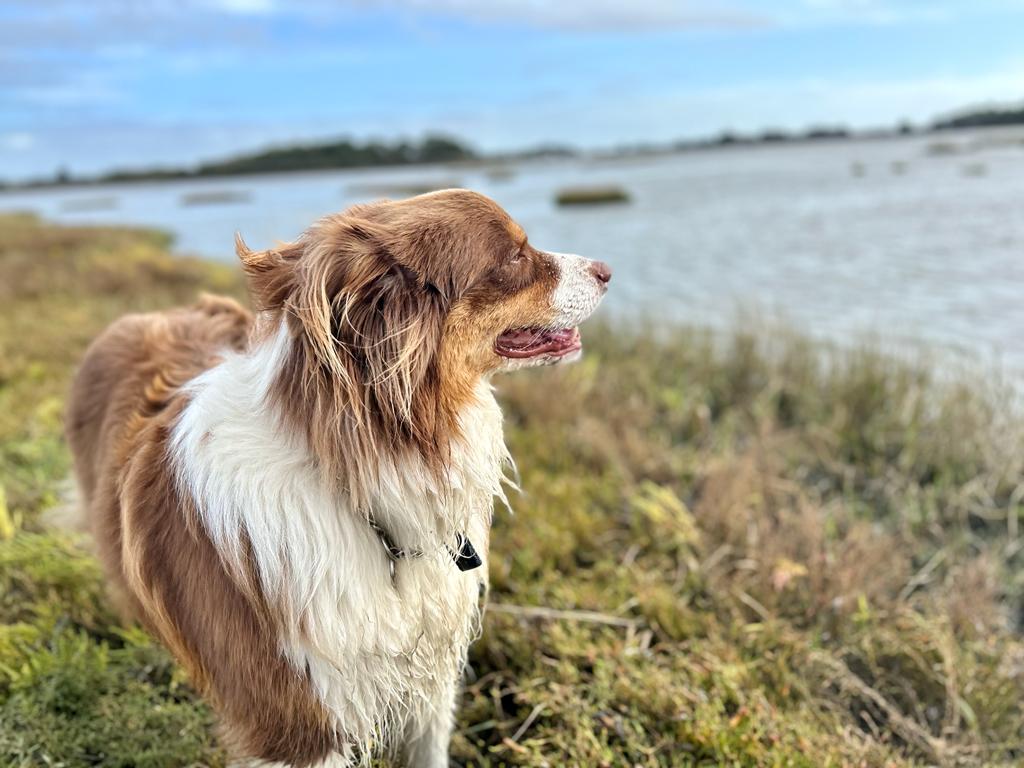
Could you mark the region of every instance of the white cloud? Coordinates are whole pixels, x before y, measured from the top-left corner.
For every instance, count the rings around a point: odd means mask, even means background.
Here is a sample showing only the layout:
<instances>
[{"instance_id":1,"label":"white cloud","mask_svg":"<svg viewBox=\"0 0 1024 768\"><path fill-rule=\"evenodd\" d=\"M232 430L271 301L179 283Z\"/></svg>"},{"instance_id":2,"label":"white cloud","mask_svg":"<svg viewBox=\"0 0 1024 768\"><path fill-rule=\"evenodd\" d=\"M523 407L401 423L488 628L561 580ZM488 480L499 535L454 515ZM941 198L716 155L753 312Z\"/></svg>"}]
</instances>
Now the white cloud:
<instances>
[{"instance_id":1,"label":"white cloud","mask_svg":"<svg viewBox=\"0 0 1024 768\"><path fill-rule=\"evenodd\" d=\"M621 0L515 0L293 0L278 7L281 12L314 12L320 14L341 8L385 8L414 15L440 15L488 23L519 23L536 27L583 31L656 29L685 27L731 29L770 26L796 27L841 25L870 26L923 22L947 21L972 14L1024 9L1024 0L923 0L636 0L629 2Z\"/></svg>"},{"instance_id":2,"label":"white cloud","mask_svg":"<svg viewBox=\"0 0 1024 768\"><path fill-rule=\"evenodd\" d=\"M65 166L84 174L117 168L191 164L199 160L223 157L270 144L317 140L342 134L379 138L416 137L428 131L444 131L465 139L486 150L502 150L552 142L598 147L637 141L663 141L714 135L725 128L750 133L767 128L799 129L818 124L845 124L855 127L893 125L901 116L920 121L967 105L1019 99L1024 92L1024 61L996 73L971 77L935 78L840 83L823 79L759 83L718 88L629 91L594 96L551 94L518 102L468 108L455 113L443 106L413 108L405 104L371 111L295 116L294 120L280 121L277 115L267 121L185 122L174 124L146 121L51 123L32 132L32 139L12 134L0 135L0 147L12 151L4 160L4 177L23 178Z\"/></svg>"},{"instance_id":3,"label":"white cloud","mask_svg":"<svg viewBox=\"0 0 1024 768\"><path fill-rule=\"evenodd\" d=\"M0 41L16 46L47 43L46 30L57 29L63 37L72 37L74 32L136 40L140 33L159 40L184 40L197 32L196 18L205 15L225 15L255 20L278 16L298 16L337 20L357 11L389 11L413 17L444 16L483 23L512 24L577 31L658 29L695 27L729 29L768 26L825 26L837 24L858 26L948 20L989 12L1024 10L1024 0L846 0L154 0L142 6L130 0L50 0L44 5L37 0L4 0L15 13L0 28ZM37 39L26 39L23 32L36 33Z\"/></svg>"},{"instance_id":4,"label":"white cloud","mask_svg":"<svg viewBox=\"0 0 1024 768\"><path fill-rule=\"evenodd\" d=\"M9 151L18 152L28 150L34 147L36 143L35 136L27 132L13 132L0 135L0 148Z\"/></svg>"},{"instance_id":5,"label":"white cloud","mask_svg":"<svg viewBox=\"0 0 1024 768\"><path fill-rule=\"evenodd\" d=\"M563 0L559 3L530 0L246 0L155 0L143 10L128 0L52 0L58 7L78 13L51 13L33 0L6 0L26 10L15 24L0 23L0 146L9 152L0 175L23 175L64 163L77 170L100 171L115 165L143 165L153 162L182 163L248 149L269 142L342 133L387 137L441 129L495 150L547 141L571 142L586 146L709 135L726 128L750 132L769 127L796 129L814 123L891 124L902 116L919 121L971 104L1019 98L1024 94L1024 61L999 62L990 75L869 81L813 79L749 82L758 70L730 74L738 83L717 88L690 88L624 72L623 79L576 87L538 82L530 97L511 104L509 98L463 101L457 114L450 98L414 104L365 99L365 109L324 103L307 108L324 114L270 115L232 126L197 107L182 125L171 126L132 108L136 60L152 59L173 73L231 67L255 51L275 45L266 14L325 14L331 22L361 9L384 7L399 16L447 15L487 23L569 28L577 32L715 24L733 27L769 22L789 25L889 19L954 8L954 0L742 0L674 2L667 0ZM306 63L321 50L333 57L365 55L360 51L298 40ZM1024 7L1022 0L977 0L960 6L963 14L998 8ZM115 131L100 121L136 121ZM273 125L275 119L295 120L291 125Z\"/></svg>"},{"instance_id":6,"label":"white cloud","mask_svg":"<svg viewBox=\"0 0 1024 768\"><path fill-rule=\"evenodd\" d=\"M871 80L845 81L812 78L783 82L769 82L691 90L677 90L644 94L610 109L603 105L596 106L608 121L609 134L605 140L615 142L613 130L624 136L633 135L638 139L707 136L724 129L752 132L768 128L796 130L815 125L846 125L856 128L893 126L897 120L904 118L921 123L948 112L983 103L1001 103L1019 99L1024 92L1024 62L989 74L958 77L930 77L880 81Z\"/></svg>"},{"instance_id":7,"label":"white cloud","mask_svg":"<svg viewBox=\"0 0 1024 768\"><path fill-rule=\"evenodd\" d=\"M759 12L753 12L733 3L685 2L678 0L634 0L630 3L619 0L561 0L557 2L542 0L390 0L379 0L371 4L417 13L435 13L486 22L519 22L535 26L568 29L627 29L673 27L742 27L761 26L769 21L769 16Z\"/></svg>"},{"instance_id":8,"label":"white cloud","mask_svg":"<svg viewBox=\"0 0 1024 768\"><path fill-rule=\"evenodd\" d=\"M878 26L920 23L949 22L964 17L978 14L1019 11L1024 9L1024 0L972 0L968 3L961 0L793 0L781 3L776 0L743 0L748 8L767 7L772 9L772 18L781 26L805 27L838 25L861 26Z\"/></svg>"},{"instance_id":9,"label":"white cloud","mask_svg":"<svg viewBox=\"0 0 1024 768\"><path fill-rule=\"evenodd\" d=\"M115 79L106 72L82 71L69 74L66 80L57 80L50 82L28 84L23 86L14 86L9 88L9 95L24 105L44 107L95 107L108 106L125 100L126 96L122 89L115 83Z\"/></svg>"},{"instance_id":10,"label":"white cloud","mask_svg":"<svg viewBox=\"0 0 1024 768\"><path fill-rule=\"evenodd\" d=\"M267 14L273 12L276 7L274 0L214 0L208 4L214 10L221 10L229 13L238 14Z\"/></svg>"},{"instance_id":11,"label":"white cloud","mask_svg":"<svg viewBox=\"0 0 1024 768\"><path fill-rule=\"evenodd\" d=\"M890 127L903 117L920 124L936 116L979 103L1007 103L1024 95L1024 61L994 73L976 76L847 82L809 78L795 81L754 83L710 88L667 88L617 92L590 97L556 94L527 103L485 107L453 113L403 111L401 124L409 131L441 129L466 138L491 151L551 141L594 147L641 141L659 141L712 136L725 129L754 133L770 127L796 131L815 125L847 125L854 128ZM387 120L379 119L371 123L349 123L355 133L386 129Z\"/></svg>"}]
</instances>

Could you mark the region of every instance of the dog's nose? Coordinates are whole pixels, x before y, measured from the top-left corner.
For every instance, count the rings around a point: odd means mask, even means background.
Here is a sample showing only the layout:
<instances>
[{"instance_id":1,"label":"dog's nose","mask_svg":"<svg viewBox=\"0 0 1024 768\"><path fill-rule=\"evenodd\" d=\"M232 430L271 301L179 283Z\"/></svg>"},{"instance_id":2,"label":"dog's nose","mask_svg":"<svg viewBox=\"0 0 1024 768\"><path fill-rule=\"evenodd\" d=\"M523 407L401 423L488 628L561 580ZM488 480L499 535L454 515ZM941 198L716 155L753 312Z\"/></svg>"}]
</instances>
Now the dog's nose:
<instances>
[{"instance_id":1,"label":"dog's nose","mask_svg":"<svg viewBox=\"0 0 1024 768\"><path fill-rule=\"evenodd\" d=\"M591 272L597 280L604 284L608 284L611 280L612 272L609 265L600 261L593 261L590 265L590 270Z\"/></svg>"}]
</instances>

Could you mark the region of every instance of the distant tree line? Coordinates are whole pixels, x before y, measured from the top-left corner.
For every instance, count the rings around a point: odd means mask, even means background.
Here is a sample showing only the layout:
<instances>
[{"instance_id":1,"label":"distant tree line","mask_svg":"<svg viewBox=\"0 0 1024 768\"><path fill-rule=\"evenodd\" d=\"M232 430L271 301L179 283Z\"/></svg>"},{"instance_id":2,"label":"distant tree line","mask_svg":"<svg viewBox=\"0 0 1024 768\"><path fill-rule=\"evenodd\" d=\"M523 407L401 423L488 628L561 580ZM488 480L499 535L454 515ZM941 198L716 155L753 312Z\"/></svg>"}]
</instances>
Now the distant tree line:
<instances>
[{"instance_id":1,"label":"distant tree line","mask_svg":"<svg viewBox=\"0 0 1024 768\"><path fill-rule=\"evenodd\" d=\"M94 177L76 177L62 169L51 179L35 181L26 186L34 186L184 179L201 177L337 169L376 166L393 166L473 160L478 158L477 153L467 145L453 138L430 134L419 142L402 141L389 143L375 141L359 142L346 139L325 143L273 148L224 160L204 163L192 169L166 169L162 168L118 170Z\"/></svg>"},{"instance_id":2,"label":"distant tree line","mask_svg":"<svg viewBox=\"0 0 1024 768\"><path fill-rule=\"evenodd\" d=\"M942 130L968 128L1006 126L1024 124L1024 107L1017 109L987 109L962 113L949 118L939 120L933 123L933 129Z\"/></svg>"},{"instance_id":3,"label":"distant tree line","mask_svg":"<svg viewBox=\"0 0 1024 768\"><path fill-rule=\"evenodd\" d=\"M360 143L345 139L333 143L277 148L222 161L201 164L195 174L201 176L349 168L358 167L449 162L476 159L476 152L451 137L429 136L417 143L403 141L392 144L373 141Z\"/></svg>"},{"instance_id":4,"label":"distant tree line","mask_svg":"<svg viewBox=\"0 0 1024 768\"><path fill-rule=\"evenodd\" d=\"M676 146L680 148L687 148L688 144L725 146L735 144L758 144L845 139L850 137L854 134L848 128L841 126L815 126L800 132L791 132L775 129L767 129L758 134L744 135L738 134L731 131L725 131L715 138L697 142L678 142Z\"/></svg>"},{"instance_id":5,"label":"distant tree line","mask_svg":"<svg viewBox=\"0 0 1024 768\"><path fill-rule=\"evenodd\" d=\"M429 135L419 141L382 142L378 141L357 142L347 138L323 143L278 147L221 160L203 163L194 168L162 168L119 170L97 176L79 177L62 168L53 177L15 184L0 182L0 188L138 181L153 181L214 176L339 169L376 166L394 166L478 160L499 161L577 156L581 152L573 147L556 144L542 145L529 149L483 156L458 139L439 135ZM915 133L919 130L904 120L895 127L856 132L842 126L817 126L794 132L772 129L746 135L725 131L714 137L679 141L667 144L642 143L623 145L591 153L601 157L659 154L720 146L750 145L882 137ZM1018 108L989 108L963 112L951 117L937 120L921 130L934 131L1024 124L1024 107Z\"/></svg>"}]
</instances>

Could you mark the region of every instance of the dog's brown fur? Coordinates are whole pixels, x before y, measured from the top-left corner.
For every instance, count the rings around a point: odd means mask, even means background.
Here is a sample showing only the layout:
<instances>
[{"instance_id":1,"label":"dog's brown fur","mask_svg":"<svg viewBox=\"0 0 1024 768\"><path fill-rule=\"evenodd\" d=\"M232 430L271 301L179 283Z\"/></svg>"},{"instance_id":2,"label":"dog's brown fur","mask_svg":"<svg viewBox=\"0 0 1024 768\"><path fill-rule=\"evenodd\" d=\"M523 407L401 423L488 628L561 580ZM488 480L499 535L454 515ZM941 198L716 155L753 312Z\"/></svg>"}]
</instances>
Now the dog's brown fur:
<instances>
[{"instance_id":1,"label":"dog's brown fur","mask_svg":"<svg viewBox=\"0 0 1024 768\"><path fill-rule=\"evenodd\" d=\"M226 574L188 499L180 494L166 468L167 441L171 425L187 402L177 390L187 381L217 362L220 352L244 349L251 325L251 314L230 299L207 297L191 308L158 314L127 316L116 323L91 346L71 392L67 431L81 488L89 506L99 554L132 615L146 623L187 667L199 690L212 698L232 727L227 734L245 754L310 763L336 747L335 736L308 685L281 657L276 638L264 608L252 604Z\"/></svg>"},{"instance_id":2,"label":"dog's brown fur","mask_svg":"<svg viewBox=\"0 0 1024 768\"><path fill-rule=\"evenodd\" d=\"M397 203L356 206L341 215L324 219L293 245L256 253L239 241L237 250L251 285L254 300L259 308L284 314L297 341L276 385L276 400L290 427L306 434L329 479L342 478L356 498L365 499L366 484L375 480L368 472L382 457L413 449L440 473L452 438L457 434L457 412L469 399L476 379L494 365L492 348L473 348L485 328L496 334L521 322L557 277L527 243L525 233L492 200L467 193L418 197ZM517 254L516 267L508 263Z\"/></svg>"},{"instance_id":3,"label":"dog's brown fur","mask_svg":"<svg viewBox=\"0 0 1024 768\"><path fill-rule=\"evenodd\" d=\"M241 351L284 318L295 342L272 390L285 428L306 437L325 477L342 485L357 500L365 498L380 458L413 451L441 475L450 441L458 434L457 414L479 377L497 365L491 343L497 333L534 321L557 276L542 255L528 246L522 230L493 202L471 193L452 192L395 203L367 205L322 221L294 244L257 253L239 243L238 250L261 321L230 299L206 297L190 308L122 318L91 345L71 391L67 430L77 476L103 562L127 609L162 639L220 711L228 737L238 753L305 766L342 746L307 678L281 656L273 611L262 598L255 573L242 582L229 573L169 466L169 435L189 399L183 384L216 364L224 351Z\"/></svg>"}]
</instances>

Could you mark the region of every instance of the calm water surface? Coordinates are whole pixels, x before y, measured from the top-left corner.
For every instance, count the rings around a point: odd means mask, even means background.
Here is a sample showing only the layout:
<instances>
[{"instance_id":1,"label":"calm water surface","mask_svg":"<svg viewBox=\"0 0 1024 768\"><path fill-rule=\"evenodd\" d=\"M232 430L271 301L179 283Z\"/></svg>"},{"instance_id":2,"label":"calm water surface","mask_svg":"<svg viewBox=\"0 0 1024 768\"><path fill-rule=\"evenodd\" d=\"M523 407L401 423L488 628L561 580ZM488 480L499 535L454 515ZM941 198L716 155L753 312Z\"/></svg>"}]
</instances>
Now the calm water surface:
<instances>
[{"instance_id":1,"label":"calm water surface","mask_svg":"<svg viewBox=\"0 0 1024 768\"><path fill-rule=\"evenodd\" d=\"M961 151L936 154L933 138L713 150L642 160L533 162L516 165L510 178L499 178L482 168L439 167L316 173L0 194L0 209L28 209L57 221L141 224L171 230L181 251L232 260L232 233L240 231L252 247L262 247L293 238L317 217L370 198L403 195L387 187L424 183L459 184L493 196L521 222L537 247L579 253L610 262L616 273L604 312L729 327L745 312L784 320L804 332L845 342L869 335L897 344L937 346L1024 371L1024 143L1011 134L957 135L940 139L958 144ZM560 210L552 201L557 188L580 184L618 184L633 197L627 205ZM212 203L203 193L237 193L242 199ZM185 204L184 199L198 194L201 204Z\"/></svg>"}]
</instances>

